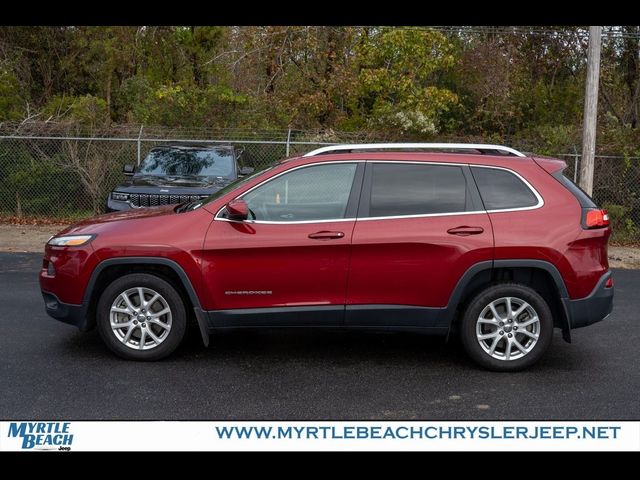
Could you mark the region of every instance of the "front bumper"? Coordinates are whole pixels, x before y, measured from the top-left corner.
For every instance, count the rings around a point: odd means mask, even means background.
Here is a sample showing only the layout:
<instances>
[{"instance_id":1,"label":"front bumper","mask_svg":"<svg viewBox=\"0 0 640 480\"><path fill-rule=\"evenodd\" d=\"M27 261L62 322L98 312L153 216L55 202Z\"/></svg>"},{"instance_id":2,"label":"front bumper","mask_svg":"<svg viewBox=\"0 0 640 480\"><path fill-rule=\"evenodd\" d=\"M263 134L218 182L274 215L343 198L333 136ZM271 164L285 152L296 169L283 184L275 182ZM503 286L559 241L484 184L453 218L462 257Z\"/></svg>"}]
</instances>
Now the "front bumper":
<instances>
[{"instance_id":1,"label":"front bumper","mask_svg":"<svg viewBox=\"0 0 640 480\"><path fill-rule=\"evenodd\" d=\"M55 294L42 290L42 294L44 299L46 313L50 316L60 321L77 327L82 331L86 331L90 329L89 323L88 323L85 309L83 305L77 305L62 303Z\"/></svg>"},{"instance_id":2,"label":"front bumper","mask_svg":"<svg viewBox=\"0 0 640 480\"><path fill-rule=\"evenodd\" d=\"M612 272L608 271L600 279L590 295L584 298L576 300L567 299L563 299L564 304L569 321L570 328L572 329L584 327L600 321L604 319L612 312L613 308L614 287L605 288L606 281L612 276Z\"/></svg>"},{"instance_id":3,"label":"front bumper","mask_svg":"<svg viewBox=\"0 0 640 480\"><path fill-rule=\"evenodd\" d=\"M84 331L90 328L86 318L85 289L99 260L93 249L91 243L75 247L59 247L46 244L42 266L39 273L39 284L43 297L47 314L56 319L75 326Z\"/></svg>"}]
</instances>

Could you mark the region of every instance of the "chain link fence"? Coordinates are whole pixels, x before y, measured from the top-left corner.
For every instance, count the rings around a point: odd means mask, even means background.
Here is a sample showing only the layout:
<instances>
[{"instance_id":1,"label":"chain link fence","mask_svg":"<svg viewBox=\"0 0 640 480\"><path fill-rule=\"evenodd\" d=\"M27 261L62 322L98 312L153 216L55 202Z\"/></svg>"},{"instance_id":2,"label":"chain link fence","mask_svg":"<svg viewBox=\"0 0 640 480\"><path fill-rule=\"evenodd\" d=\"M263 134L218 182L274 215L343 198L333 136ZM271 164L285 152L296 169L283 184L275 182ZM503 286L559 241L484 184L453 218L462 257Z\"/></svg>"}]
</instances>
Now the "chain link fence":
<instances>
[{"instance_id":1,"label":"chain link fence","mask_svg":"<svg viewBox=\"0 0 640 480\"><path fill-rule=\"evenodd\" d=\"M399 141L367 133L345 134L298 131L208 131L192 129L140 128L112 129L102 132L91 131L92 136L86 136L80 131L71 136L68 129L53 129L44 132L40 126L36 132L25 129L8 131L0 127L0 219L25 218L68 222L104 212L108 194L117 185L125 180L121 170L125 164L137 164L155 146L173 142L184 142L196 144L231 144L243 150L240 160L241 166L260 168L287 157L303 153L321 146L339 143L361 143L371 141ZM615 240L622 242L640 242L640 158L620 155L601 155L596 157L594 177L594 201L611 212L614 224ZM580 156L575 153L558 153L553 156L567 161L566 175L577 182Z\"/></svg>"},{"instance_id":2,"label":"chain link fence","mask_svg":"<svg viewBox=\"0 0 640 480\"><path fill-rule=\"evenodd\" d=\"M10 217L58 219L62 221L84 218L104 212L108 194L117 185L125 181L122 171L124 164L138 164L153 147L171 142L212 145L230 144L242 151L239 164L259 169L289 156L296 155L329 143L320 141L292 140L291 137L278 140L258 139L226 139L222 140L174 138L122 137L87 137L16 135L0 135L0 217Z\"/></svg>"}]
</instances>

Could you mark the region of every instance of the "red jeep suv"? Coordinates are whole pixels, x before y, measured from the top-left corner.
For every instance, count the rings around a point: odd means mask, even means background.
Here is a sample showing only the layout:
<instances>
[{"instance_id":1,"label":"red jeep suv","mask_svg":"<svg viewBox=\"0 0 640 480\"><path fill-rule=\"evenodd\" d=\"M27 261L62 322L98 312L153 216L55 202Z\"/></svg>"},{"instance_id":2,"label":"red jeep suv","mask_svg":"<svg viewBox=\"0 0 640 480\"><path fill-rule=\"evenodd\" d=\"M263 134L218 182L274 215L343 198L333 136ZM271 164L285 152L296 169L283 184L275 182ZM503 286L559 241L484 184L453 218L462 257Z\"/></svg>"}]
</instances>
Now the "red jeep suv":
<instances>
[{"instance_id":1,"label":"red jeep suv","mask_svg":"<svg viewBox=\"0 0 640 480\"><path fill-rule=\"evenodd\" d=\"M194 202L106 214L72 225L49 239L39 279L48 315L86 331L96 325L104 342L116 355L133 360L156 360L171 354L181 342L190 319L197 324L205 345L217 330L251 327L335 327L406 330L444 335L457 333L470 357L485 368L507 371L523 369L538 361L550 344L554 328L561 328L564 340L570 341L570 330L602 320L613 310L613 281L606 256L610 231L608 214L563 175L564 161L528 156L505 146L477 144L368 144L325 147L279 163L225 187L208 198Z\"/></svg>"}]
</instances>

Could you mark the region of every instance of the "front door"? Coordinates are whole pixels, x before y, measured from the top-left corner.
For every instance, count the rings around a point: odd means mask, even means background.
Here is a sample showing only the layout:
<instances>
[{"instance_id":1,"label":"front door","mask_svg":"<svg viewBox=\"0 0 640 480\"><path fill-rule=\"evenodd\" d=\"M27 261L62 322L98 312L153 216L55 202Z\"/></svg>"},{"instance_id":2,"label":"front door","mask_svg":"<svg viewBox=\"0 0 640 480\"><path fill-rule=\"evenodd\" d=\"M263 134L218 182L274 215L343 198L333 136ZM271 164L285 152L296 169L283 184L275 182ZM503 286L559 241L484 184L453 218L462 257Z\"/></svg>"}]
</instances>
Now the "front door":
<instances>
[{"instance_id":1,"label":"front door","mask_svg":"<svg viewBox=\"0 0 640 480\"><path fill-rule=\"evenodd\" d=\"M213 311L212 317L218 326L253 325L327 324L334 325L343 323L351 239L355 222L355 215L364 166L355 162L311 165L295 168L274 177L242 195L250 210L250 219L243 222L216 219L211 225L205 239L203 261L203 275L208 295L206 308Z\"/></svg>"}]
</instances>

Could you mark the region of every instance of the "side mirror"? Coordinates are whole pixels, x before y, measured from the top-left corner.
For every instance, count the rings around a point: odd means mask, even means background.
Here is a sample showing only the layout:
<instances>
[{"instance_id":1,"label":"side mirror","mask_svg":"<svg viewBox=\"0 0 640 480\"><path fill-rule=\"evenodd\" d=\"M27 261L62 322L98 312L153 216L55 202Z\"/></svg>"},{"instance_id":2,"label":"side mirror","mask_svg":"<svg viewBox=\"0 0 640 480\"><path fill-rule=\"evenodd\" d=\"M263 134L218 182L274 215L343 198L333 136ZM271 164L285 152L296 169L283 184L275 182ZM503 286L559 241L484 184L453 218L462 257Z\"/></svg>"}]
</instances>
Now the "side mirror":
<instances>
[{"instance_id":1,"label":"side mirror","mask_svg":"<svg viewBox=\"0 0 640 480\"><path fill-rule=\"evenodd\" d=\"M129 176L134 175L135 169L136 168L132 165L128 164L123 166L123 170L122 170L124 174Z\"/></svg>"},{"instance_id":2,"label":"side mirror","mask_svg":"<svg viewBox=\"0 0 640 480\"><path fill-rule=\"evenodd\" d=\"M248 175L253 173L256 170L252 167L250 167L244 166L246 167L241 167L239 170L239 175L242 176Z\"/></svg>"},{"instance_id":3,"label":"side mirror","mask_svg":"<svg viewBox=\"0 0 640 480\"><path fill-rule=\"evenodd\" d=\"M249 212L249 209L247 204L244 200L240 199L236 199L229 202L226 206L226 210L228 214L228 218L232 220L247 220Z\"/></svg>"}]
</instances>

